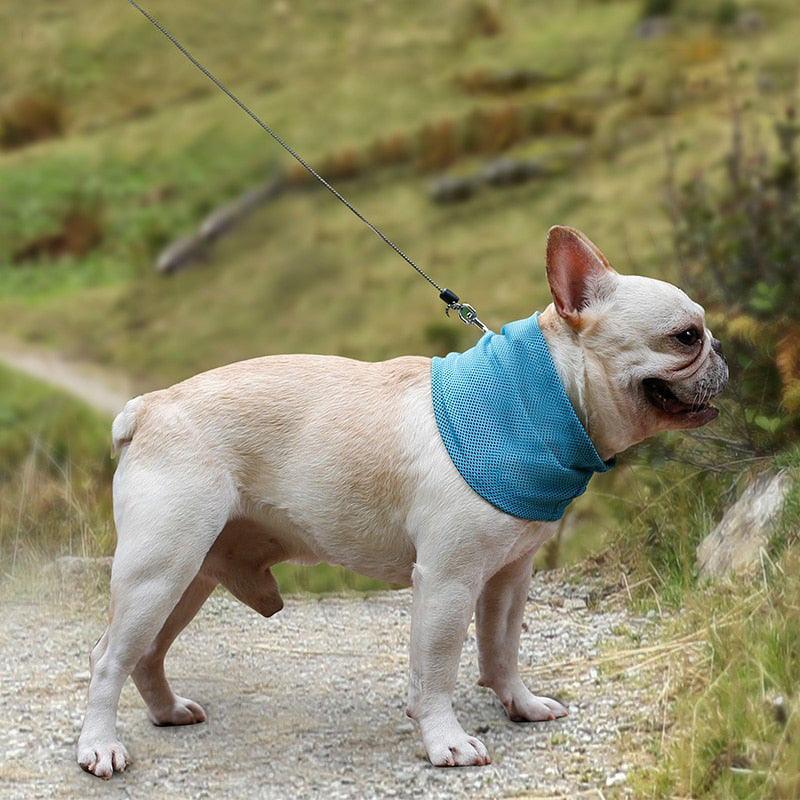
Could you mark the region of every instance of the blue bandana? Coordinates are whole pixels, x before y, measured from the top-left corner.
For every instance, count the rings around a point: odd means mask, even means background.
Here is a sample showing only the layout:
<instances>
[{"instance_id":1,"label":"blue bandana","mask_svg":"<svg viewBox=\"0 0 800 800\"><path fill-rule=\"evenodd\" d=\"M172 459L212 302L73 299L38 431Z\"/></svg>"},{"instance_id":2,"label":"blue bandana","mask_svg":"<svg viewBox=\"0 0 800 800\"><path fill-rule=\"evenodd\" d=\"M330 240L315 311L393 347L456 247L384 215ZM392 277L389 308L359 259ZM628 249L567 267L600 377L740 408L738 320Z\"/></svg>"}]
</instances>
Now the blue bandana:
<instances>
[{"instance_id":1,"label":"blue bandana","mask_svg":"<svg viewBox=\"0 0 800 800\"><path fill-rule=\"evenodd\" d=\"M470 350L432 359L432 401L440 435L456 468L474 491L502 511L527 520L550 521L560 519L569 503L584 492L593 473L608 471L615 462L603 462L575 412L563 386L539 326L537 315L505 325L500 334L486 333Z\"/></svg>"}]
</instances>

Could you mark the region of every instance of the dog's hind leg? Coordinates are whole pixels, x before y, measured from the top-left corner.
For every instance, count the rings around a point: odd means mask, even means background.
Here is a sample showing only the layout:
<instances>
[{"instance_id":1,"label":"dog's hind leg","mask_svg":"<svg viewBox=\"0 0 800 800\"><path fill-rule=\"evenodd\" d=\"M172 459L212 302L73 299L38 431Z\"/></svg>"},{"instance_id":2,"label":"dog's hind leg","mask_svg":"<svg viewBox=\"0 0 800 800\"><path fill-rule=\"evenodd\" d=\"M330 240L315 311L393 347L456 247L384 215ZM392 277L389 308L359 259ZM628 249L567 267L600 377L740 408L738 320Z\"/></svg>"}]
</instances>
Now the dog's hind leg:
<instances>
[{"instance_id":1,"label":"dog's hind leg","mask_svg":"<svg viewBox=\"0 0 800 800\"><path fill-rule=\"evenodd\" d=\"M160 446L157 458L130 451L124 454L113 484L118 542L112 571L110 624L94 651L87 709L78 745L78 761L83 769L106 779L126 767L129 758L116 733L117 706L123 684L159 633L200 570L206 554L233 511L237 497L227 476L216 470L197 470L191 451L167 441Z\"/></svg>"},{"instance_id":2,"label":"dog's hind leg","mask_svg":"<svg viewBox=\"0 0 800 800\"><path fill-rule=\"evenodd\" d=\"M147 705L150 718L156 726L183 725L205 722L206 718L205 710L194 701L175 695L165 675L164 659L173 642L194 617L216 586L215 580L200 571L185 591L158 634L136 666L131 676Z\"/></svg>"}]
</instances>

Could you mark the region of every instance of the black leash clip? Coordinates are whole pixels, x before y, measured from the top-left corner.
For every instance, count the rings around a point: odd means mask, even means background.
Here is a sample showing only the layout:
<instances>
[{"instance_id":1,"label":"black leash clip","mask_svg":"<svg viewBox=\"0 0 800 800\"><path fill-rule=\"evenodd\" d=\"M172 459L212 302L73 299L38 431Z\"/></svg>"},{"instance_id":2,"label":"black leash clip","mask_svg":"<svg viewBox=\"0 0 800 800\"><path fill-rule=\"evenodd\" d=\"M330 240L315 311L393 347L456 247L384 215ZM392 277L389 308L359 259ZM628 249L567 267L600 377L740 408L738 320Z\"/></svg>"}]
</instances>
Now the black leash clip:
<instances>
[{"instance_id":1,"label":"black leash clip","mask_svg":"<svg viewBox=\"0 0 800 800\"><path fill-rule=\"evenodd\" d=\"M439 297L445 304L445 314L450 317L450 311L454 311L462 323L479 328L484 334L491 331L480 319L475 308L469 304L461 302L459 297L451 290L445 288L440 292Z\"/></svg>"}]
</instances>

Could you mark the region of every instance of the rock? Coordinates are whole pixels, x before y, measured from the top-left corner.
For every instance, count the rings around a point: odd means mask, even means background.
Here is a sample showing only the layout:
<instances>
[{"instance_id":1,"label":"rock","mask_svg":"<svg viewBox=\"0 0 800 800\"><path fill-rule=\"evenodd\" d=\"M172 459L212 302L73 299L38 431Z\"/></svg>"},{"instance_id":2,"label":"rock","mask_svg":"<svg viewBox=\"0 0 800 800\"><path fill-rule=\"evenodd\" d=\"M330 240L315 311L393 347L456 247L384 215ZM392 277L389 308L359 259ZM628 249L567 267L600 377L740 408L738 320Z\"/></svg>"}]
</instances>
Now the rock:
<instances>
[{"instance_id":1,"label":"rock","mask_svg":"<svg viewBox=\"0 0 800 800\"><path fill-rule=\"evenodd\" d=\"M547 175L547 171L537 162L526 160L518 160L507 158L503 158L492 161L483 168L483 180L487 185L503 187L523 183L529 180Z\"/></svg>"},{"instance_id":2,"label":"rock","mask_svg":"<svg viewBox=\"0 0 800 800\"><path fill-rule=\"evenodd\" d=\"M640 21L636 28L635 33L636 37L643 40L650 40L660 38L668 34L672 31L672 22L667 16L651 16Z\"/></svg>"},{"instance_id":3,"label":"rock","mask_svg":"<svg viewBox=\"0 0 800 800\"><path fill-rule=\"evenodd\" d=\"M198 232L200 237L211 242L226 234L254 210L265 203L278 197L285 187L285 182L281 176L270 180L259 186L244 193L231 202L221 206L207 216L200 225Z\"/></svg>"},{"instance_id":4,"label":"rock","mask_svg":"<svg viewBox=\"0 0 800 800\"><path fill-rule=\"evenodd\" d=\"M624 771L620 771L610 776L606 780L606 786L609 787L617 786L623 784L627 781L627 775Z\"/></svg>"},{"instance_id":5,"label":"rock","mask_svg":"<svg viewBox=\"0 0 800 800\"><path fill-rule=\"evenodd\" d=\"M474 178L468 177L451 177L447 176L437 180L431 185L430 192L431 201L441 204L460 202L469 199L474 193L477 188L478 184Z\"/></svg>"},{"instance_id":6,"label":"rock","mask_svg":"<svg viewBox=\"0 0 800 800\"><path fill-rule=\"evenodd\" d=\"M755 33L761 31L765 27L763 15L755 9L747 9L740 12L737 16L735 24L737 30L743 33Z\"/></svg>"},{"instance_id":7,"label":"rock","mask_svg":"<svg viewBox=\"0 0 800 800\"><path fill-rule=\"evenodd\" d=\"M257 208L278 197L286 187L286 182L282 175L277 175L248 190L232 201L222 205L206 216L195 232L177 239L170 244L158 255L155 265L156 271L163 274L169 274L184 268L208 255L210 245L219 238L227 234Z\"/></svg>"},{"instance_id":8,"label":"rock","mask_svg":"<svg viewBox=\"0 0 800 800\"><path fill-rule=\"evenodd\" d=\"M752 481L737 501L728 509L719 523L706 537L697 549L698 564L701 575L711 578L741 572L758 563L760 550L768 544L777 524L787 495L792 485L792 480L788 470L782 470L777 473L765 473Z\"/></svg>"},{"instance_id":9,"label":"rock","mask_svg":"<svg viewBox=\"0 0 800 800\"><path fill-rule=\"evenodd\" d=\"M169 274L174 272L205 255L207 250L207 242L205 238L197 234L192 234L177 239L168 246L158 255L155 266L156 271L163 274Z\"/></svg>"}]
</instances>

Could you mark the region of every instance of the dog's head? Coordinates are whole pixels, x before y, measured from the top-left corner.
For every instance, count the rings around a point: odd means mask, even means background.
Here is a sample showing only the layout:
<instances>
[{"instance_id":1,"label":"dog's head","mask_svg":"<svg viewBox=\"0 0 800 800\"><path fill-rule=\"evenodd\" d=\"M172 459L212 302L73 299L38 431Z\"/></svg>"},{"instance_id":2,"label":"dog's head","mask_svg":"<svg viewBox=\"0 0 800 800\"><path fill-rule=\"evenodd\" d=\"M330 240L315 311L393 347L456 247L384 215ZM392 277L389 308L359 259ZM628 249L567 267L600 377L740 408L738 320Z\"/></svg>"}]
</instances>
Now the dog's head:
<instances>
[{"instance_id":1,"label":"dog's head","mask_svg":"<svg viewBox=\"0 0 800 800\"><path fill-rule=\"evenodd\" d=\"M577 344L585 374L583 402L591 427L610 443L606 450L619 450L663 430L696 428L715 419L718 413L709 403L727 384L728 370L720 344L705 325L704 309L674 285L646 277L621 275L614 271L600 250L586 236L571 228L559 226L550 230L547 248L547 274L557 315L549 314L568 333L573 352ZM568 369L581 369L574 363Z\"/></svg>"}]
</instances>

